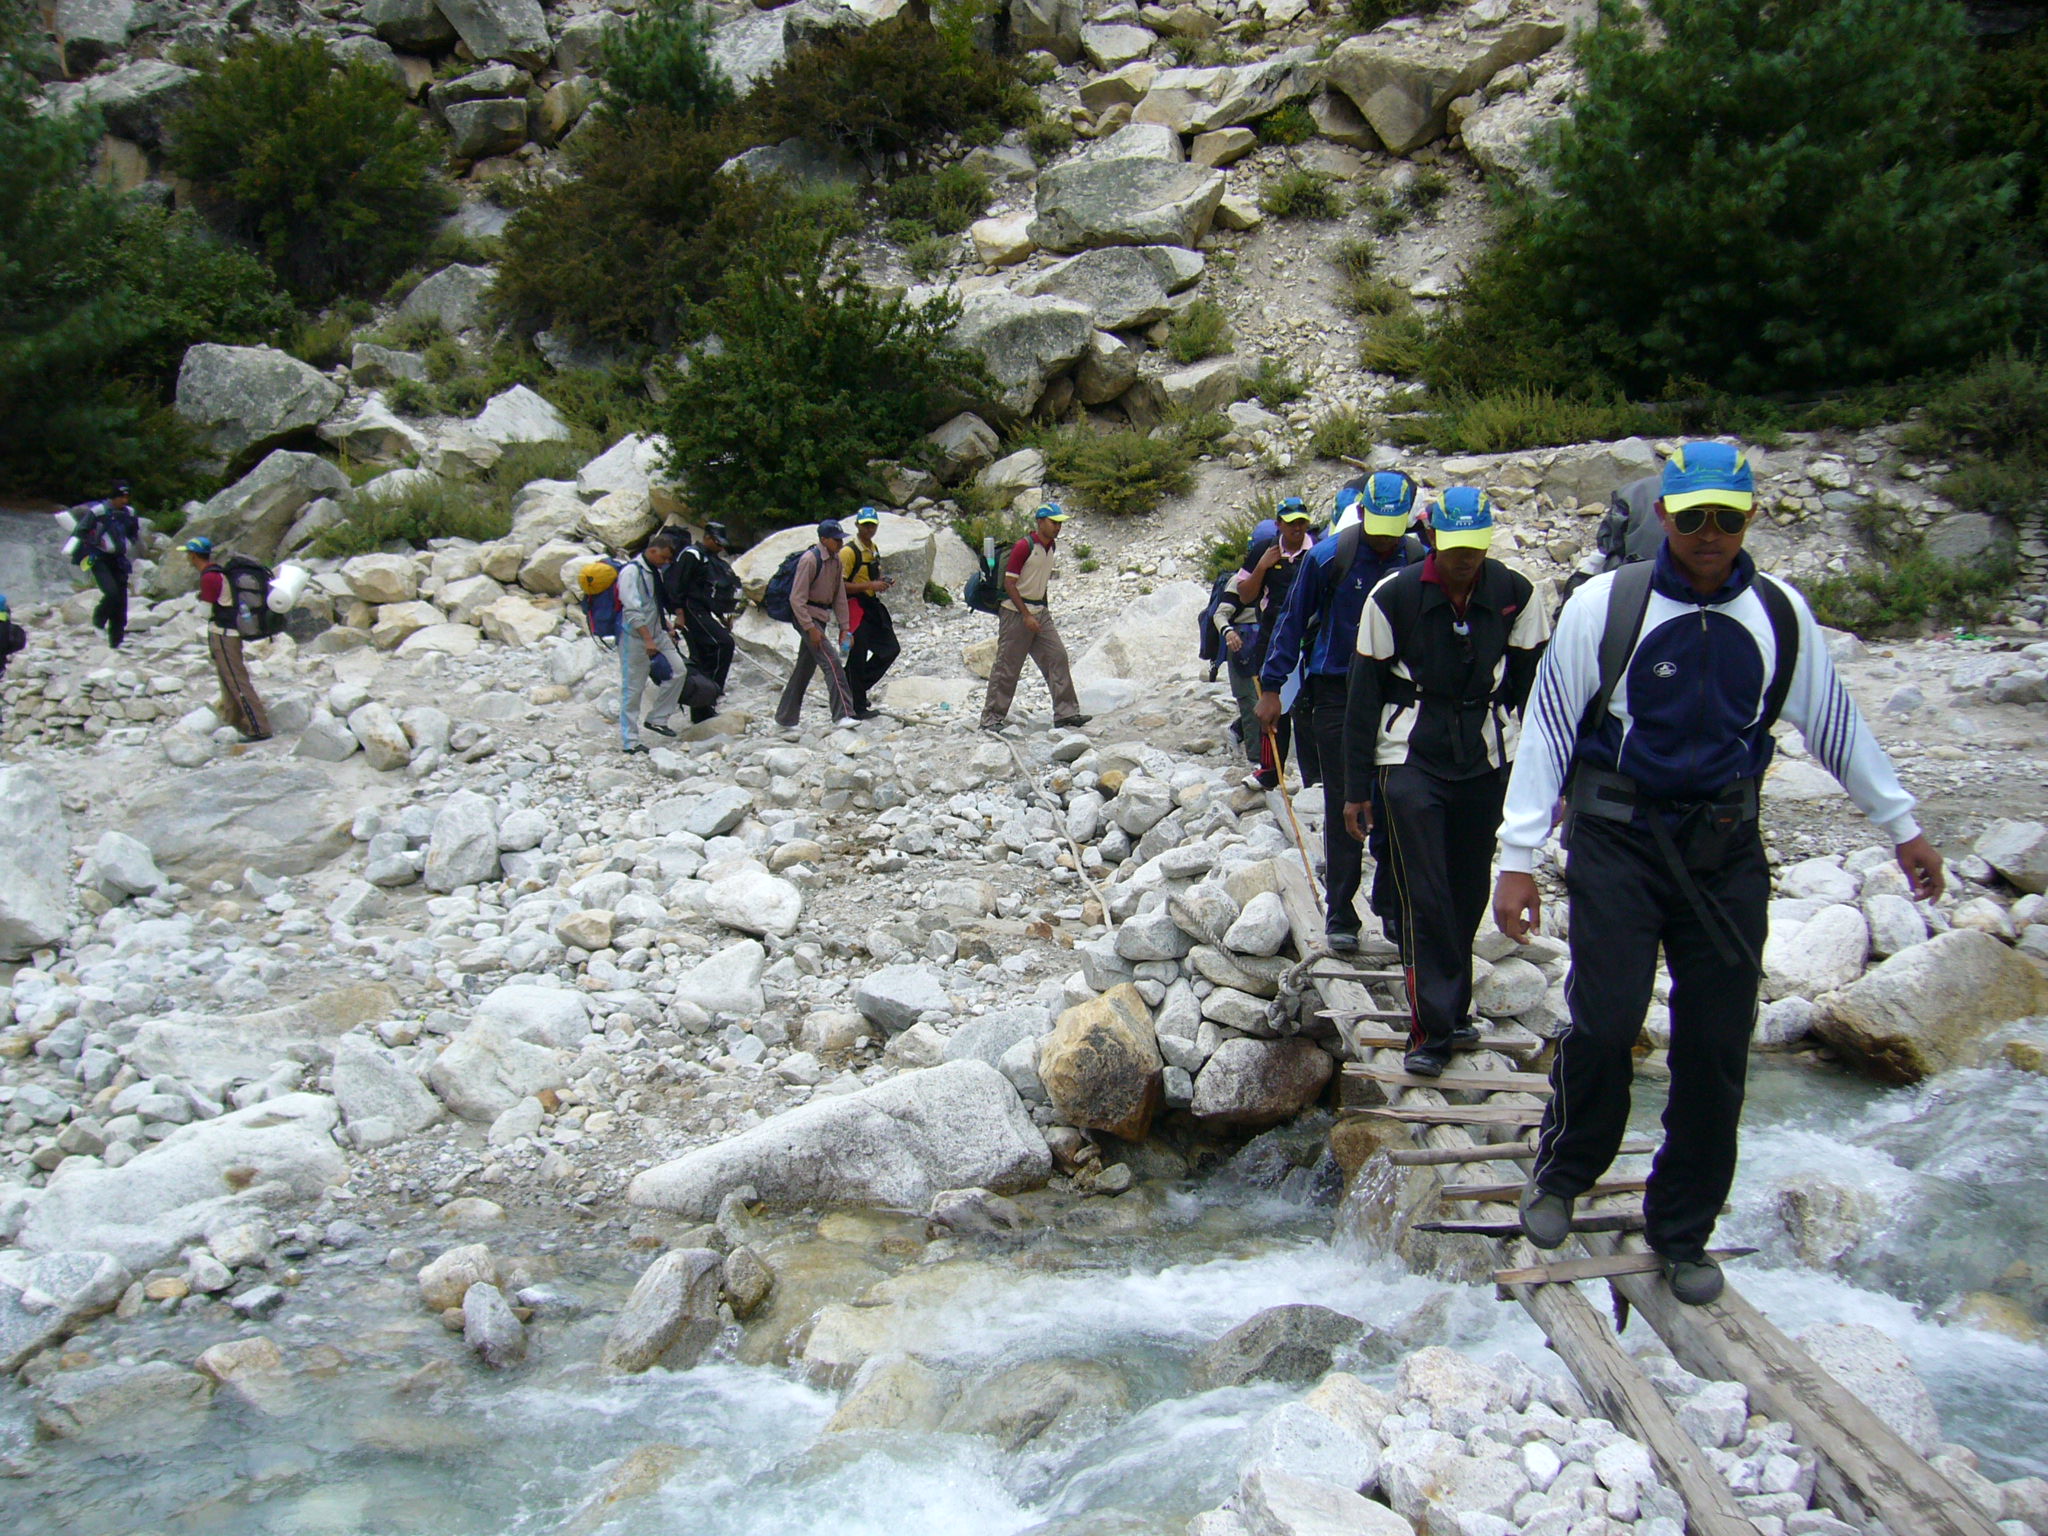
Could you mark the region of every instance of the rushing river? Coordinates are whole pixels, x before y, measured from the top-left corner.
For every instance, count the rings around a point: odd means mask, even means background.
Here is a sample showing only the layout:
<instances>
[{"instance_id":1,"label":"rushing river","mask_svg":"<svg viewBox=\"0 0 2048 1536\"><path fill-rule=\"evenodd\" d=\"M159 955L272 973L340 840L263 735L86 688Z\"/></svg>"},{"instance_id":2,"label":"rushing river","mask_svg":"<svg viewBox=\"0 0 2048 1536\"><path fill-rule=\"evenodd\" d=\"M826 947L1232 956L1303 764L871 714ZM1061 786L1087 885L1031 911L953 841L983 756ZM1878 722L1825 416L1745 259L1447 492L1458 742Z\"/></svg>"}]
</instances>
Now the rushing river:
<instances>
[{"instance_id":1,"label":"rushing river","mask_svg":"<svg viewBox=\"0 0 2048 1536\"><path fill-rule=\"evenodd\" d=\"M1045 1225L1010 1243L923 1242L921 1223L877 1214L767 1224L757 1241L785 1278L768 1318L695 1371L607 1379L593 1366L610 1320L649 1254L556 1233L501 1231L489 1239L500 1253L532 1253L557 1305L537 1323L530 1363L503 1377L485 1373L418 1303L409 1274L384 1265L385 1243L315 1259L292 1307L263 1327L297 1368L275 1391L143 1427L114 1447L30 1443L29 1403L18 1388L0 1397L0 1448L23 1475L0 1483L0 1528L24 1536L165 1532L165 1536L514 1536L562 1531L744 1536L1177 1536L1190 1516L1228 1496L1248 1424L1296 1391L1274 1386L1199 1391L1190 1370L1200 1348L1263 1307L1316 1301L1374 1324L1354 1369L1384 1381L1400 1351L1439 1341L1483 1355L1510 1349L1546 1373L1558 1369L1526 1315L1484 1286L1449 1286L1408 1274L1392 1259L1332 1245L1329 1206L1255 1187L1229 1171L1196 1185L1145 1188L1114 1201L1034 1205ZM1889 1092L1787 1066L1758 1066L1734 1212L1722 1232L1764 1250L1741 1266L1738 1284L1789 1332L1819 1321L1868 1321L1898 1339L1931 1385L1950 1436L1976 1448L1993 1478L2048 1472L2048 1350L1948 1317L1973 1292L2042 1312L2033 1274L2048 1278L2048 1177L2042 1170L2048 1082L2014 1073L1957 1073L1933 1088ZM844 1392L774 1358L810 1309L865 1294L884 1297L884 1347L909 1351L977 1394L1020 1364L1054 1359L1110 1390L1104 1406L1069 1413L1012 1451L982 1437L936 1432L827 1431ZM203 1346L249 1331L204 1308L199 1315L97 1324L72 1346L94 1357L191 1359Z\"/></svg>"}]
</instances>

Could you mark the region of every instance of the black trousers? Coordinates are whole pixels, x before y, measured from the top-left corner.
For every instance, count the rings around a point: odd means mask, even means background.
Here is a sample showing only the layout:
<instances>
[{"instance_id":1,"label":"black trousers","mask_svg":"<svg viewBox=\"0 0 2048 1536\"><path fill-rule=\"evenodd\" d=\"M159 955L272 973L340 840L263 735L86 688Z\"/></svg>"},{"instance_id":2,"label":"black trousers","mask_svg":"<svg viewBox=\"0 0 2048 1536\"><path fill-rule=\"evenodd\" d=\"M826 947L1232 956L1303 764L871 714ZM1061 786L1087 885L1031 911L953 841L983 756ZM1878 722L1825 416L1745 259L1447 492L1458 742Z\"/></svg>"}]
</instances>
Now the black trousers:
<instances>
[{"instance_id":1,"label":"black trousers","mask_svg":"<svg viewBox=\"0 0 2048 1536\"><path fill-rule=\"evenodd\" d=\"M1725 949L1681 887L1651 833L1637 826L1580 815L1571 830L1567 875L1572 965L1567 991L1571 1019L1550 1072L1554 1095L1545 1115L1533 1176L1544 1191L1566 1196L1581 1195L1607 1170L1623 1137L1630 1108L1633 1052L1652 993L1660 944L1670 972L1671 1073L1662 1147L1654 1160L1645 1201L1646 1239L1657 1252L1679 1259L1697 1258L1705 1248L1732 1183L1759 981L1757 967L1732 944ZM1770 882L1766 856L1753 825L1715 869L1692 871L1695 885L1735 929L1754 956L1764 950Z\"/></svg>"},{"instance_id":2,"label":"black trousers","mask_svg":"<svg viewBox=\"0 0 2048 1536\"><path fill-rule=\"evenodd\" d=\"M735 642L730 630L716 618L692 609L686 611L681 629L691 669L715 681L721 693L725 690L735 653ZM691 706L690 716L694 723L709 719L717 712L717 706Z\"/></svg>"},{"instance_id":3,"label":"black trousers","mask_svg":"<svg viewBox=\"0 0 2048 1536\"><path fill-rule=\"evenodd\" d=\"M901 653L891 614L878 596L870 595L859 598L862 613L846 663L847 679L857 711L870 708L869 693Z\"/></svg>"},{"instance_id":4,"label":"black trousers","mask_svg":"<svg viewBox=\"0 0 2048 1536\"><path fill-rule=\"evenodd\" d=\"M1472 945L1490 900L1492 859L1509 775L1505 768L1462 779L1444 779L1415 764L1381 768L1379 778L1393 874L1400 911L1400 946L1411 998L1411 1048L1449 1055L1451 1033L1469 1018L1472 999Z\"/></svg>"},{"instance_id":5,"label":"black trousers","mask_svg":"<svg viewBox=\"0 0 2048 1536\"><path fill-rule=\"evenodd\" d=\"M101 554L93 557L92 573L102 595L92 614L92 624L105 630L110 648L119 648L125 636L128 614L130 565L127 560L114 556Z\"/></svg>"},{"instance_id":6,"label":"black trousers","mask_svg":"<svg viewBox=\"0 0 2048 1536\"><path fill-rule=\"evenodd\" d=\"M1348 681L1345 674L1308 676L1296 708L1303 717L1302 739L1310 745L1318 761L1323 792L1326 905L1326 929L1330 932L1357 934L1362 924L1354 902L1361 883L1364 846L1351 837L1342 817L1346 791L1344 780L1344 727ZM1376 865L1373 909L1385 916L1382 899L1389 884L1383 850L1384 832L1376 821L1371 839Z\"/></svg>"}]
</instances>

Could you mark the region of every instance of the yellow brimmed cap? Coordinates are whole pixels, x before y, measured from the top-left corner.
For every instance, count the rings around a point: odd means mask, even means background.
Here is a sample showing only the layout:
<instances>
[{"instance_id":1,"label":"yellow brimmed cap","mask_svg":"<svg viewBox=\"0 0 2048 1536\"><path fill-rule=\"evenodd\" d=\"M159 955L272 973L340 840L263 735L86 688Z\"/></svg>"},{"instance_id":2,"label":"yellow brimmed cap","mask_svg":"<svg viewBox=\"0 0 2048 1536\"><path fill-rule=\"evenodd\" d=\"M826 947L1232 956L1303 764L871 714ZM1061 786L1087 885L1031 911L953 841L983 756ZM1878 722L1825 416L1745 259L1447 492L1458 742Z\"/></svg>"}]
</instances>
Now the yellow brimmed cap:
<instances>
[{"instance_id":1,"label":"yellow brimmed cap","mask_svg":"<svg viewBox=\"0 0 2048 1536\"><path fill-rule=\"evenodd\" d=\"M1698 441L1679 444L1665 465L1659 494L1668 513L1700 505L1719 505L1750 512L1754 507L1754 474L1745 451L1714 441Z\"/></svg>"}]
</instances>

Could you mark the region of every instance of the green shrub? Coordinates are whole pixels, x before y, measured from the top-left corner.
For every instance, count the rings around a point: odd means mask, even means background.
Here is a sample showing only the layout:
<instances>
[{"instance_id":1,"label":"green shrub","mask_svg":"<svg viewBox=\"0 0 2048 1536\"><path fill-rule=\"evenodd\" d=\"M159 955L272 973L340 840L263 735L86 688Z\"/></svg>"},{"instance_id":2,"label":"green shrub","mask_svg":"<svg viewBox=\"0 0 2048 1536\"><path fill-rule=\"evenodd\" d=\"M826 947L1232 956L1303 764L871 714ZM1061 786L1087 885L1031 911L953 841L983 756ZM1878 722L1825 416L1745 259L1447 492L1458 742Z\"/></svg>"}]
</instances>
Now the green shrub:
<instances>
[{"instance_id":1,"label":"green shrub","mask_svg":"<svg viewBox=\"0 0 2048 1536\"><path fill-rule=\"evenodd\" d=\"M1262 519L1273 515L1278 499L1272 492L1260 494L1248 508L1231 513L1213 528L1204 542L1202 570L1204 582L1213 584L1215 579L1242 568L1255 527Z\"/></svg>"},{"instance_id":2,"label":"green shrub","mask_svg":"<svg viewBox=\"0 0 2048 1536\"><path fill-rule=\"evenodd\" d=\"M1480 390L1511 383L1596 394L1612 387L1654 395L1676 380L1705 379L1724 389L1760 393L1896 377L1974 354L2014 321L2016 303L1998 265L2007 169L1957 148L1956 108L1972 69L1963 11L1946 0L1787 0L1764 8L1744 0L1657 0L1655 41L1644 20L1615 5L1578 41L1586 91L1548 152L1555 197L1525 204L1473 269L1449 345L1428 371L1434 387Z\"/></svg>"},{"instance_id":3,"label":"green shrub","mask_svg":"<svg viewBox=\"0 0 2048 1536\"><path fill-rule=\"evenodd\" d=\"M1311 431L1309 445L1311 451L1318 459L1339 460L1363 459L1369 454L1373 445L1368 424L1358 412L1349 408L1338 408L1328 413L1317 421Z\"/></svg>"},{"instance_id":4,"label":"green shrub","mask_svg":"<svg viewBox=\"0 0 2048 1536\"><path fill-rule=\"evenodd\" d=\"M1362 317L1395 315L1409 309L1411 302L1406 292L1391 282L1375 276L1351 279L1341 287L1338 304L1349 313Z\"/></svg>"},{"instance_id":5,"label":"green shrub","mask_svg":"<svg viewBox=\"0 0 2048 1536\"><path fill-rule=\"evenodd\" d=\"M336 313L329 313L302 322L293 328L285 350L307 364L323 371L348 361L354 327L347 317Z\"/></svg>"},{"instance_id":6,"label":"green shrub","mask_svg":"<svg viewBox=\"0 0 2048 1536\"><path fill-rule=\"evenodd\" d=\"M1188 364L1230 350L1228 315L1220 304L1210 299L1198 299L1179 314L1171 323L1166 349L1177 362Z\"/></svg>"},{"instance_id":7,"label":"green shrub","mask_svg":"<svg viewBox=\"0 0 2048 1536\"><path fill-rule=\"evenodd\" d=\"M1071 123L1062 118L1043 116L1025 128L1026 145L1036 161L1043 165L1069 150L1077 137Z\"/></svg>"},{"instance_id":8,"label":"green shrub","mask_svg":"<svg viewBox=\"0 0 2048 1536\"><path fill-rule=\"evenodd\" d=\"M1362 369L1404 377L1414 377L1420 372L1428 355L1427 347L1432 338L1424 321L1411 308L1397 307L1368 321L1360 347L1360 365Z\"/></svg>"},{"instance_id":9,"label":"green shrub","mask_svg":"<svg viewBox=\"0 0 2048 1536\"><path fill-rule=\"evenodd\" d=\"M518 194L519 207L505 235L506 254L492 296L500 312L524 330L559 329L575 337L638 349L670 347L683 332L684 317L715 294L729 264L752 247L788 206L777 186L739 174L716 174L740 144L725 128L704 129L659 108L641 108L618 120L601 120L577 135L570 153L573 177L529 185Z\"/></svg>"},{"instance_id":10,"label":"green shrub","mask_svg":"<svg viewBox=\"0 0 2048 1536\"><path fill-rule=\"evenodd\" d=\"M628 433L647 434L657 429L658 409L647 393L641 371L630 368L568 369L543 377L535 386L580 433L587 433L597 447L607 446Z\"/></svg>"},{"instance_id":11,"label":"green shrub","mask_svg":"<svg viewBox=\"0 0 2048 1536\"><path fill-rule=\"evenodd\" d=\"M884 189L879 197L884 212L894 220L912 220L924 226L924 233L957 234L983 215L992 194L987 178L964 164L953 164L930 174L914 173L899 178Z\"/></svg>"},{"instance_id":12,"label":"green shrub","mask_svg":"<svg viewBox=\"0 0 2048 1536\"><path fill-rule=\"evenodd\" d=\"M1274 410L1301 398L1306 391L1306 385L1284 360L1266 356L1261 360L1244 390L1247 395L1258 400L1267 409Z\"/></svg>"},{"instance_id":13,"label":"green shrub","mask_svg":"<svg viewBox=\"0 0 2048 1536\"><path fill-rule=\"evenodd\" d=\"M953 599L952 592L936 581L927 579L923 595L926 603L932 606L941 607L951 606Z\"/></svg>"},{"instance_id":14,"label":"green shrub","mask_svg":"<svg viewBox=\"0 0 2048 1536\"><path fill-rule=\"evenodd\" d=\"M1402 193L1402 199L1406 206L1419 216L1428 216L1452 190L1449 178L1441 171L1430 166L1417 170Z\"/></svg>"},{"instance_id":15,"label":"green shrub","mask_svg":"<svg viewBox=\"0 0 2048 1536\"><path fill-rule=\"evenodd\" d=\"M386 405L399 415L416 417L434 414L438 407L438 395L431 385L410 378L397 378L383 388Z\"/></svg>"},{"instance_id":16,"label":"green shrub","mask_svg":"<svg viewBox=\"0 0 2048 1536\"><path fill-rule=\"evenodd\" d=\"M1988 359L1937 389L1927 400L1927 421L1950 441L1964 443L1981 452L1999 458L2022 456L2048 460L2048 364L2040 358L2006 352Z\"/></svg>"},{"instance_id":17,"label":"green shrub","mask_svg":"<svg viewBox=\"0 0 2048 1536\"><path fill-rule=\"evenodd\" d=\"M432 173L441 157L440 140L407 105L402 88L386 74L363 62L336 67L321 39L254 37L197 80L189 106L173 116L166 137L166 163L191 182L200 204L222 227L254 243L287 288L308 301L379 288L428 246L435 221L451 204L451 195Z\"/></svg>"},{"instance_id":18,"label":"green shrub","mask_svg":"<svg viewBox=\"0 0 2048 1536\"><path fill-rule=\"evenodd\" d=\"M1418 438L1442 453L1494 453L1659 432L1663 422L1654 410L1619 400L1596 401L1528 388L1511 388L1479 396L1457 397L1437 402Z\"/></svg>"},{"instance_id":19,"label":"green shrub","mask_svg":"<svg viewBox=\"0 0 2048 1536\"><path fill-rule=\"evenodd\" d=\"M1968 625L1982 623L1996 612L2002 595L2008 593L2017 571L2009 557L1999 556L1962 565L1946 562L1917 549L1907 549L1845 576L1828 576L1804 589L1820 623L1861 635L1891 635L1930 623Z\"/></svg>"},{"instance_id":20,"label":"green shrub","mask_svg":"<svg viewBox=\"0 0 2048 1536\"><path fill-rule=\"evenodd\" d=\"M899 156L917 160L941 137L1027 117L1038 105L1034 95L1029 109L1011 88L1016 82L1008 64L979 49L966 31L942 26L903 25L836 33L788 56L755 88L741 109L751 139L768 143L795 136L844 150L877 171Z\"/></svg>"},{"instance_id":21,"label":"green shrub","mask_svg":"<svg viewBox=\"0 0 2048 1536\"><path fill-rule=\"evenodd\" d=\"M436 478L409 485L392 497L371 500L360 497L348 512L346 521L320 533L313 542L313 553L326 558L341 558L369 552L391 542L404 541L419 547L436 538L460 538L483 542L503 538L511 526L510 512L493 504L475 485Z\"/></svg>"},{"instance_id":22,"label":"green shrub","mask_svg":"<svg viewBox=\"0 0 2048 1536\"><path fill-rule=\"evenodd\" d=\"M1013 509L1007 501L997 504L976 485L960 485L953 488L953 501L961 510L953 520L953 530L978 559L985 540L994 539L997 553L1013 548L1018 540L1031 531L1031 518Z\"/></svg>"},{"instance_id":23,"label":"green shrub","mask_svg":"<svg viewBox=\"0 0 2048 1536\"><path fill-rule=\"evenodd\" d=\"M702 127L735 99L732 85L708 54L713 20L691 0L648 0L648 4L605 37L600 72L602 83L601 110L619 117L642 105L657 107Z\"/></svg>"},{"instance_id":24,"label":"green shrub","mask_svg":"<svg viewBox=\"0 0 2048 1536\"><path fill-rule=\"evenodd\" d=\"M1330 252L1329 259L1343 277L1353 280L1370 277L1376 269L1378 249L1375 243L1364 239L1350 238L1338 243Z\"/></svg>"},{"instance_id":25,"label":"green shrub","mask_svg":"<svg viewBox=\"0 0 2048 1536\"><path fill-rule=\"evenodd\" d=\"M984 384L979 367L952 349L947 336L959 306L945 297L917 305L867 286L829 236L785 228L733 268L703 315L706 330L720 338L723 351L691 348L687 371L671 377L659 418L670 444L670 464L688 476L699 515L725 518L742 538L764 528L811 519L820 506L844 505L874 487L869 461L898 456L918 438L942 402Z\"/></svg>"},{"instance_id":26,"label":"green shrub","mask_svg":"<svg viewBox=\"0 0 2048 1536\"><path fill-rule=\"evenodd\" d=\"M1066 429L1053 437L1044 450L1048 474L1060 484L1071 488L1085 507L1103 515L1122 516L1151 511L1169 497L1185 494L1192 486L1193 451L1177 432L1154 435L1131 429L1102 433L1086 427Z\"/></svg>"},{"instance_id":27,"label":"green shrub","mask_svg":"<svg viewBox=\"0 0 2048 1536\"><path fill-rule=\"evenodd\" d=\"M1260 208L1269 215L1281 219L1295 218L1333 219L1341 216L1344 210L1343 192L1334 178L1305 167L1292 167L1267 182L1260 193Z\"/></svg>"},{"instance_id":28,"label":"green shrub","mask_svg":"<svg viewBox=\"0 0 2048 1536\"><path fill-rule=\"evenodd\" d=\"M905 251L905 260L912 273L921 279L930 279L943 269L952 255L953 242L939 235L929 235L910 244Z\"/></svg>"},{"instance_id":29,"label":"green shrub","mask_svg":"<svg viewBox=\"0 0 2048 1536\"><path fill-rule=\"evenodd\" d=\"M466 348L455 338L440 334L426 345L421 358L430 381L443 384L472 369L473 363Z\"/></svg>"},{"instance_id":30,"label":"green shrub","mask_svg":"<svg viewBox=\"0 0 2048 1536\"><path fill-rule=\"evenodd\" d=\"M1306 101L1298 99L1286 103L1256 123L1256 133L1263 144L1291 147L1304 143L1316 135L1317 128Z\"/></svg>"}]
</instances>

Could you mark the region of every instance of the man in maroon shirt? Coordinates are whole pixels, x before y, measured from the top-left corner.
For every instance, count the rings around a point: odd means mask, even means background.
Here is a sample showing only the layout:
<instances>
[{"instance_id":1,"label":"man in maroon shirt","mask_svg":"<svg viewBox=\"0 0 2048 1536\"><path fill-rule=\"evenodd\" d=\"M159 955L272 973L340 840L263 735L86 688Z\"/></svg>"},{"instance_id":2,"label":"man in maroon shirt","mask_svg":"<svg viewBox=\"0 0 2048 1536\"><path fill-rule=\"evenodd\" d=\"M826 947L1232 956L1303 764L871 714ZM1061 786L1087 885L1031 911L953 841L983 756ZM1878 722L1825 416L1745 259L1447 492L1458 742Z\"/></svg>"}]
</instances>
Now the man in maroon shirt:
<instances>
[{"instance_id":1,"label":"man in maroon shirt","mask_svg":"<svg viewBox=\"0 0 2048 1536\"><path fill-rule=\"evenodd\" d=\"M1091 718L1081 713L1070 673L1067 653L1046 602L1047 585L1056 571L1056 543L1059 530L1068 515L1058 503L1046 503L1037 508L1034 532L1016 543L1006 564L1004 582L1007 597L999 613L998 650L989 679L979 728L989 732L999 730L1007 717L1026 656L1038 665L1052 698L1055 726L1079 727Z\"/></svg>"},{"instance_id":2,"label":"man in maroon shirt","mask_svg":"<svg viewBox=\"0 0 2048 1536\"><path fill-rule=\"evenodd\" d=\"M268 740L272 734L266 710L250 679L243 657L243 639L238 625L235 595L224 568L215 561L212 540L198 536L182 546L200 577L199 600L209 607L208 648L220 688L220 715L247 740Z\"/></svg>"}]
</instances>

